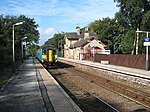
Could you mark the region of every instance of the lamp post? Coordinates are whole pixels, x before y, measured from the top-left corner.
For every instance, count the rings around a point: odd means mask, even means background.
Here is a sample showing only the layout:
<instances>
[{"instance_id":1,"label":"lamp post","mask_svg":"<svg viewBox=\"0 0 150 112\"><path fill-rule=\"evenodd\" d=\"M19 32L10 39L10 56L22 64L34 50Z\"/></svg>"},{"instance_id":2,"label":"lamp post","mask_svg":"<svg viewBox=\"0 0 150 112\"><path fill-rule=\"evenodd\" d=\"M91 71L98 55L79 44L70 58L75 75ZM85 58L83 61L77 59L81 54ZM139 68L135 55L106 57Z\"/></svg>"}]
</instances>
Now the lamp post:
<instances>
[{"instance_id":1,"label":"lamp post","mask_svg":"<svg viewBox=\"0 0 150 112\"><path fill-rule=\"evenodd\" d=\"M24 43L23 45L23 40L27 39L27 37L23 37L25 38L22 38L22 63L23 61L23 47ZM25 50L26 48L26 43L25 45Z\"/></svg>"},{"instance_id":2,"label":"lamp post","mask_svg":"<svg viewBox=\"0 0 150 112\"><path fill-rule=\"evenodd\" d=\"M146 71L148 71L149 67L148 54L148 45L146 45ZM148 37L148 33L150 33L149 31L136 31L136 33L146 33L147 36L146 37L149 41Z\"/></svg>"},{"instance_id":3,"label":"lamp post","mask_svg":"<svg viewBox=\"0 0 150 112\"><path fill-rule=\"evenodd\" d=\"M12 30L13 36L13 43L12 47L13 53L13 73L15 73L15 57L14 44L14 39L15 35L14 28L15 26L23 24L23 22L20 22L13 24L13 32Z\"/></svg>"}]
</instances>

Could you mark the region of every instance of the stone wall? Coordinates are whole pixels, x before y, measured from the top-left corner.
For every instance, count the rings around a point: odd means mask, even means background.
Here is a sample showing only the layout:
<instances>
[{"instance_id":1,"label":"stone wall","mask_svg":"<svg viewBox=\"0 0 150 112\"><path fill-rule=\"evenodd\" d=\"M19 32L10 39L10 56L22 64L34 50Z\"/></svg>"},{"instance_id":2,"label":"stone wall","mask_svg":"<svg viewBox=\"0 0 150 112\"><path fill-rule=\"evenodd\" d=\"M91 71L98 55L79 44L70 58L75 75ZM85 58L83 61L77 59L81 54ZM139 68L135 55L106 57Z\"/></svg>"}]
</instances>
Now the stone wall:
<instances>
[{"instance_id":1,"label":"stone wall","mask_svg":"<svg viewBox=\"0 0 150 112\"><path fill-rule=\"evenodd\" d=\"M114 79L120 79L130 82L134 82L139 84L144 85L150 86L150 80L145 78L146 79L139 77L133 75L135 74L127 74L119 72L106 69L102 69L102 68L95 67L88 65L86 65L78 63L73 62L60 59L59 60L59 61L73 66L76 67L76 68L86 72L90 73L94 74L93 73L100 76L101 75L105 76L106 77L110 77Z\"/></svg>"}]
</instances>

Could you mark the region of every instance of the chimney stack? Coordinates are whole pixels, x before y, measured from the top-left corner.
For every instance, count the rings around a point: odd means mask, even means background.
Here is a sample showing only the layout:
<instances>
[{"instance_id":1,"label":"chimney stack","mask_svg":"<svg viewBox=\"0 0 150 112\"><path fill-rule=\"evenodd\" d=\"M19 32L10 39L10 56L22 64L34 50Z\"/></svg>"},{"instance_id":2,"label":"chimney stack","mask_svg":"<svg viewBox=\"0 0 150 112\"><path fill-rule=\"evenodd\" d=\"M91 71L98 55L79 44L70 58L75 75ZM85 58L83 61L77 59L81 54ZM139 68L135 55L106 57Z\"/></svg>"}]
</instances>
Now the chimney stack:
<instances>
[{"instance_id":1,"label":"chimney stack","mask_svg":"<svg viewBox=\"0 0 150 112\"><path fill-rule=\"evenodd\" d=\"M77 35L80 35L80 28L79 24L77 24L76 29Z\"/></svg>"},{"instance_id":2,"label":"chimney stack","mask_svg":"<svg viewBox=\"0 0 150 112\"><path fill-rule=\"evenodd\" d=\"M84 39L87 38L89 38L89 34L88 27L89 26L85 27L84 35Z\"/></svg>"}]
</instances>

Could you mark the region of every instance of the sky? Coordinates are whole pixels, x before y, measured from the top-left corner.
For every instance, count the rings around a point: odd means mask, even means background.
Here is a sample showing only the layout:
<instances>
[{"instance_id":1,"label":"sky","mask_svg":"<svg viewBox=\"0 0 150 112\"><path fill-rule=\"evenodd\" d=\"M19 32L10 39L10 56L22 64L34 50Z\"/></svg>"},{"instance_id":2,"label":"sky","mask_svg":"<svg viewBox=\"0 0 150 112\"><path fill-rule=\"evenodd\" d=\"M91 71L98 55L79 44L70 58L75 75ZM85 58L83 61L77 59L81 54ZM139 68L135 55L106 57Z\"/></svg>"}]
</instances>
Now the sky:
<instances>
[{"instance_id":1,"label":"sky","mask_svg":"<svg viewBox=\"0 0 150 112\"><path fill-rule=\"evenodd\" d=\"M76 30L76 25L79 24L81 28L82 28L89 25L90 23L95 21L96 20L101 19L107 17L113 18L115 14L115 13L120 9L116 7L116 3L112 2L115 0L0 0L0 14L17 16L22 15L24 15L30 18L35 19L35 21L39 26L38 31L39 29L40 35L40 39L39 44L41 45L49 39L53 37L54 34L60 32L75 32Z\"/></svg>"}]
</instances>

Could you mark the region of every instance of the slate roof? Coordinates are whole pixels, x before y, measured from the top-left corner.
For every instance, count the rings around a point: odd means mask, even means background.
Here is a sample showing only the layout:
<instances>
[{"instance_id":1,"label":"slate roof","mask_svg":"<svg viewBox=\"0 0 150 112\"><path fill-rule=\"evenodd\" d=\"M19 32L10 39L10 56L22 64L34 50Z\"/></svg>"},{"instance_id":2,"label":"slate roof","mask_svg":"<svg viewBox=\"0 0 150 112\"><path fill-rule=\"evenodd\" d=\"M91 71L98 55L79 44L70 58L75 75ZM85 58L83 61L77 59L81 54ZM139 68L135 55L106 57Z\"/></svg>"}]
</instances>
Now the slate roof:
<instances>
[{"instance_id":1,"label":"slate roof","mask_svg":"<svg viewBox=\"0 0 150 112\"><path fill-rule=\"evenodd\" d=\"M65 33L65 35L66 35L68 39L77 39L78 40L79 39L77 33L75 32L68 32L70 33Z\"/></svg>"},{"instance_id":2,"label":"slate roof","mask_svg":"<svg viewBox=\"0 0 150 112\"><path fill-rule=\"evenodd\" d=\"M85 31L79 35L78 34L78 38L84 38L84 33L89 33L89 37L93 37L91 36L98 38L98 37L96 33L92 33L88 31Z\"/></svg>"},{"instance_id":3,"label":"slate roof","mask_svg":"<svg viewBox=\"0 0 150 112\"><path fill-rule=\"evenodd\" d=\"M77 38L79 39L80 37L80 41L78 41L75 43L73 43L75 44L69 47L71 48L81 47L87 44L92 40L94 39L98 40L98 38L97 34L89 32L90 31L84 31L83 34L82 32L80 36L79 34ZM85 38L84 40L84 33L89 33L89 38Z\"/></svg>"},{"instance_id":4,"label":"slate roof","mask_svg":"<svg viewBox=\"0 0 150 112\"><path fill-rule=\"evenodd\" d=\"M78 36L76 32L72 32L66 33L67 38L70 40L80 40L75 43L73 44L75 45L71 45L70 48L70 49L78 47L81 47L87 44L92 40L94 39L98 40L98 38L97 34L89 32L90 31L85 31L83 32L79 35ZM84 33L89 33L89 38L85 38L84 40ZM103 44L101 41L99 42L102 44Z\"/></svg>"},{"instance_id":5,"label":"slate roof","mask_svg":"<svg viewBox=\"0 0 150 112\"><path fill-rule=\"evenodd\" d=\"M91 40L95 39L99 40L93 36L91 36L91 37L83 39L84 38L79 39L81 40L75 43L73 43L75 44L69 47L71 48L81 47L89 43Z\"/></svg>"}]
</instances>

